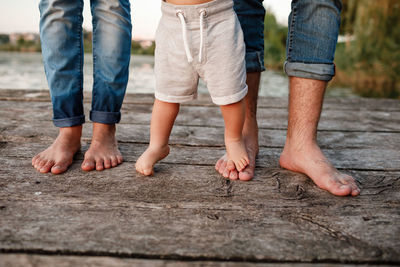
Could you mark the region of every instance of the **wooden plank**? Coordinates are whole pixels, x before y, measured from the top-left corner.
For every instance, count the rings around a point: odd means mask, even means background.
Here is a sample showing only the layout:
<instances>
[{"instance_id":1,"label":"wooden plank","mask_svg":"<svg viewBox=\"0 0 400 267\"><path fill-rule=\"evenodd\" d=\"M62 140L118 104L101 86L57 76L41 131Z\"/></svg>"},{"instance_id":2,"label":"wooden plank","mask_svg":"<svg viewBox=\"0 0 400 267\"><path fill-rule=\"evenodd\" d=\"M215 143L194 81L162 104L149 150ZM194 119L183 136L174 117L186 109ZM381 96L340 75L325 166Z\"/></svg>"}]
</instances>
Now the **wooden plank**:
<instances>
[{"instance_id":1,"label":"wooden plank","mask_svg":"<svg viewBox=\"0 0 400 267\"><path fill-rule=\"evenodd\" d=\"M361 149L368 148L379 149L383 151L386 149L400 150L400 133L380 132L338 132L320 131L318 134L318 141L322 148L333 149L339 149L343 148L352 149ZM2 120L0 123L0 141L23 142L37 142L41 140L49 143L58 135L58 129L49 121L45 121L21 123L13 120ZM193 126L175 125L170 138L170 144L197 146L224 146L223 128L199 126ZM148 125L142 125L120 124L117 128L117 137L120 142L129 143L148 143L150 134ZM261 147L272 148L283 148L286 136L286 130L278 130L260 129L259 134L259 142ZM85 141L89 141L91 137L91 125L85 125L83 133L83 137Z\"/></svg>"},{"instance_id":2,"label":"wooden plank","mask_svg":"<svg viewBox=\"0 0 400 267\"><path fill-rule=\"evenodd\" d=\"M335 167L344 170L370 170L393 171L400 170L400 159L398 150L390 149L371 149L365 148L357 149L336 148L332 149L324 149L323 151ZM189 146L176 145L172 146L170 155L161 162L168 164L193 165L203 165L212 167L216 162L225 152L223 147L196 147ZM33 143L26 143L4 142L0 144L0 155L18 158L23 161L29 162L32 157L43 150L48 147L49 143L45 142ZM279 167L278 161L282 149L278 148L261 148L256 163L256 167L263 167L272 168ZM140 144L125 143L118 145L125 160L133 168L133 164L147 147L147 144ZM83 160L83 154L88 148L88 144L85 142L80 151L76 156L76 160Z\"/></svg>"},{"instance_id":3,"label":"wooden plank","mask_svg":"<svg viewBox=\"0 0 400 267\"><path fill-rule=\"evenodd\" d=\"M17 264L16 253L24 264L56 265L63 263L73 265L79 260L94 265L101 256L111 264L170 265L193 263L203 266L216 266L223 261L223 266L242 266L237 261L246 261L252 266L257 263L322 263L359 263L400 264L400 214L399 101L359 99L326 99L318 140L333 164L354 177L362 190L358 198L339 198L319 189L306 176L278 168L278 160L285 138L287 99L260 98L261 150L258 158L255 179L250 182L230 181L222 178L213 168L214 163L224 153L222 120L218 108L212 105L207 95L184 106L171 136L172 153L156 167L156 174L152 177L142 177L135 172L133 164L145 148L148 140L152 95L128 95L125 100L123 121L118 127L118 136L125 163L111 170L87 173L80 170L80 163L90 140L90 127L85 126L82 151L78 153L71 168L63 175L40 174L30 166L31 157L48 146L58 132L49 119L52 113L47 92L33 91L0 91L0 133L0 253L0 266L4 259ZM39 253L49 255L27 255ZM81 255L77 260L73 255Z\"/></svg>"},{"instance_id":4,"label":"wooden plank","mask_svg":"<svg viewBox=\"0 0 400 267\"><path fill-rule=\"evenodd\" d=\"M133 172L130 164L124 164L112 170L86 173L81 172L77 163L66 174L57 176L39 174L30 167L28 163L15 158L3 158L0 163L4 168L0 172L1 189L0 196L0 248L3 252L23 250L42 251L49 253L66 252L76 254L100 255L104 253L127 256L142 255L149 257L185 257L203 259L265 261L328 262L333 259L338 262L363 262L400 263L400 228L398 222L400 218L400 172L351 172L361 184L362 192L358 198L335 197L319 189L306 176L274 168L257 169L257 179L250 182L233 182L223 179L207 166L181 166L159 165L157 174L153 177L143 177Z\"/></svg>"},{"instance_id":5,"label":"wooden plank","mask_svg":"<svg viewBox=\"0 0 400 267\"><path fill-rule=\"evenodd\" d=\"M343 110L354 110L363 111L367 110L382 111L400 111L400 103L398 100L390 99L378 99L356 98L332 98L326 97L324 103L324 109ZM35 101L42 102L50 102L49 91L47 90L14 90L12 89L8 90L2 89L0 92L0 100L13 101L27 101L31 102ZM287 98L269 97L259 97L259 108L282 108L286 109L287 105ZM154 100L153 94L127 94L124 100L124 104L152 104ZM192 101L184 104L191 106L201 105L210 106L215 106L211 102L209 95L199 94L198 100ZM84 92L84 100L87 104L91 102L91 92Z\"/></svg>"},{"instance_id":6,"label":"wooden plank","mask_svg":"<svg viewBox=\"0 0 400 267\"><path fill-rule=\"evenodd\" d=\"M46 267L50 266L51 267L57 266L58 267L74 267L79 266L92 267L128 267L132 266L147 267L184 267L188 266L195 267L266 267L274 266L287 267L293 266L298 267L331 267L332 264L293 263L261 263L239 262L232 262L226 261L222 262L212 261L189 261L167 260L141 259L132 259L111 257L99 256L61 256L51 255L53 256L20 254L0 254L0 267L32 267L37 266ZM341 266L352 267L359 266L354 264L341 264ZM391 266L389 265L367 265L372 267L383 266Z\"/></svg>"},{"instance_id":7,"label":"wooden plank","mask_svg":"<svg viewBox=\"0 0 400 267\"><path fill-rule=\"evenodd\" d=\"M400 111L375 111L365 110L361 112L357 110L352 111L344 110L330 110L324 109L321 116L321 120L319 126L319 130L324 131L359 131L382 132L400 132ZM22 102L0 101L0 116L23 122L30 121L50 121L52 116L51 104L47 102ZM218 107L214 106L209 107L201 106L182 106L175 125L222 127L224 124ZM265 129L279 129L284 130L287 126L287 113L286 109L269 108L259 108L258 113L258 120L260 128ZM149 124L151 115L152 106L140 104L127 104L123 106L121 124ZM90 104L85 104L85 113L89 115Z\"/></svg>"}]
</instances>

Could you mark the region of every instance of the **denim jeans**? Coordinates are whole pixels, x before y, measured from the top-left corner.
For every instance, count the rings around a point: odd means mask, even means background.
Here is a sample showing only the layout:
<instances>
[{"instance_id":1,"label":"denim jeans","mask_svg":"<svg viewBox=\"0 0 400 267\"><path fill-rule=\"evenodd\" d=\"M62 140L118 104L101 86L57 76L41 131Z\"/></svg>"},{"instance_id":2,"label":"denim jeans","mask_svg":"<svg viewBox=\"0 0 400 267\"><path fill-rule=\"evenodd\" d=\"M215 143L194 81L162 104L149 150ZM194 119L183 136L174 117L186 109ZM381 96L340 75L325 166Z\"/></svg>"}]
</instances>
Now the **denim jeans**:
<instances>
[{"instance_id":1,"label":"denim jeans","mask_svg":"<svg viewBox=\"0 0 400 267\"><path fill-rule=\"evenodd\" d=\"M340 21L340 14L342 5L340 0L293 0L289 20L289 28L287 40L287 58L285 64L285 71L289 76L293 76L327 81L331 80L335 73L335 69L333 61L339 31ZM262 5L263 0L234 0L235 8L243 30L246 46L246 62L248 72L264 70L264 64L263 60L264 50L263 30L264 26L264 15L265 11Z\"/></svg>"},{"instance_id":2,"label":"denim jeans","mask_svg":"<svg viewBox=\"0 0 400 267\"><path fill-rule=\"evenodd\" d=\"M241 25L244 34L244 38L246 47L246 72L260 72L265 70L264 63L264 24L265 10L262 4L263 0L234 0L234 9L237 15Z\"/></svg>"},{"instance_id":3,"label":"denim jeans","mask_svg":"<svg viewBox=\"0 0 400 267\"><path fill-rule=\"evenodd\" d=\"M340 22L340 16L342 5L341 0L292 0L291 13L289 17L289 29L286 48L287 52L287 59L285 63L285 72L290 76L327 81L331 80L335 73L335 66L333 62L339 32Z\"/></svg>"},{"instance_id":4,"label":"denim jeans","mask_svg":"<svg viewBox=\"0 0 400 267\"><path fill-rule=\"evenodd\" d=\"M83 43L82 22L83 0L41 0L39 5L40 13L40 33L45 71L49 86L53 105L53 121L56 127L69 127L83 124L85 120L83 105ZM93 30L93 73L94 81L92 95L92 104L90 114L90 121L109 124L119 123L121 117L120 110L125 93L128 79L131 43L131 21L129 0L90 0L91 7Z\"/></svg>"}]
</instances>

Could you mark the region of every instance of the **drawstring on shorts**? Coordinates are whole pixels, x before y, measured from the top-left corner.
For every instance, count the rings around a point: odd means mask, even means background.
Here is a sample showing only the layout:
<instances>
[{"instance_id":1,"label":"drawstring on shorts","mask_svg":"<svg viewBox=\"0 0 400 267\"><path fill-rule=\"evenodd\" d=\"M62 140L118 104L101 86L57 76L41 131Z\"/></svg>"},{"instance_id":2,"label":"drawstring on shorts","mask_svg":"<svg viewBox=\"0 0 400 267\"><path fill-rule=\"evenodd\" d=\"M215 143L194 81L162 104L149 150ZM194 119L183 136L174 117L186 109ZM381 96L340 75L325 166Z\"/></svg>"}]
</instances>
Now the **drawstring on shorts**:
<instances>
[{"instance_id":1,"label":"drawstring on shorts","mask_svg":"<svg viewBox=\"0 0 400 267\"><path fill-rule=\"evenodd\" d=\"M182 34L185 52L189 63L193 62L193 58L191 53L190 50L187 37L187 31L186 22L184 14L182 10L178 10L177 9L176 14L180 20L182 28ZM204 37L204 18L205 18L207 14L205 9L201 9L199 13L200 34L200 41L199 56L198 61L201 62L202 60L203 41Z\"/></svg>"}]
</instances>

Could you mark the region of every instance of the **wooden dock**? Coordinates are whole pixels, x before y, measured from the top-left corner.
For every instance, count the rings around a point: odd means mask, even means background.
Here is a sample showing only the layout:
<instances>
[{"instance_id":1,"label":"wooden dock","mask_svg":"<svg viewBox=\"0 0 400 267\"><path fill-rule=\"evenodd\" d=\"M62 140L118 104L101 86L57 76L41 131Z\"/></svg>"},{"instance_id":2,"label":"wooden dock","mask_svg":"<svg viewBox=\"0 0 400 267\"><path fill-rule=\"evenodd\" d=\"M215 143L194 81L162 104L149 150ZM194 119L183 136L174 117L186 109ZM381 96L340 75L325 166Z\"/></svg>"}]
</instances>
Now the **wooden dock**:
<instances>
[{"instance_id":1,"label":"wooden dock","mask_svg":"<svg viewBox=\"0 0 400 267\"><path fill-rule=\"evenodd\" d=\"M260 149L255 179L249 182L231 181L221 178L214 168L214 164L223 153L223 121L218 108L205 96L182 107L171 137L171 154L158 165L154 177L143 177L134 172L134 162L144 150L149 139L149 124L153 99L152 95L127 95L123 107L123 116L118 128L118 139L125 162L116 168L99 172L95 171L87 173L80 170L80 163L90 141L91 125L85 123L83 146L70 169L64 175L39 174L31 165L31 158L50 144L57 134L57 129L53 127L51 105L47 91L0 90L0 266L244 266L329 266L340 264L400 265L400 102L395 100L361 99L326 99L318 133L319 142L327 156L339 170L354 176L362 191L360 197L336 197L316 187L306 176L281 169L277 163L285 140L287 120L287 100L279 98L259 98ZM85 96L86 115L90 107L90 95Z\"/></svg>"}]
</instances>

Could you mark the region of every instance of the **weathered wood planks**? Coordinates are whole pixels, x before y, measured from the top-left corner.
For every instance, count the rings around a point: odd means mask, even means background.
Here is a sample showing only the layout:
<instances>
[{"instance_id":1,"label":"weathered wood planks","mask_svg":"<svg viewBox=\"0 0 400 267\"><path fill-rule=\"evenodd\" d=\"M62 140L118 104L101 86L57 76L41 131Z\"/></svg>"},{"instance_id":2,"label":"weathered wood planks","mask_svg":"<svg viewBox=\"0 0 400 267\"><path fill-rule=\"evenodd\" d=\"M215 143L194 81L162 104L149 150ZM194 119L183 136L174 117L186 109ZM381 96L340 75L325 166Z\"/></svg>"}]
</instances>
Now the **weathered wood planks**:
<instances>
[{"instance_id":1,"label":"weathered wood planks","mask_svg":"<svg viewBox=\"0 0 400 267\"><path fill-rule=\"evenodd\" d=\"M0 91L0 208L0 260L0 264L53 266L54 265L84 263L90 266L117 266L121 265L154 266L186 266L190 263L195 266L263 266L290 263L321 263L353 263L400 264L400 154L399 101L369 99L336 100L327 99L318 138L325 152L334 165L355 177L362 190L360 197L335 197L316 187L306 176L281 169L277 163L285 138L286 100L260 98L260 154L257 160L256 178L250 182L229 181L220 177L213 168L215 161L224 153L222 120L218 109L202 96L196 102L183 106L171 138L172 153L156 167L156 176L143 177L134 172L133 164L147 145L152 96L128 95L124 108L123 122L118 126L118 139L126 162L119 167L101 172L82 172L79 165L90 140L90 127L85 126L82 152L78 153L73 165L65 174L57 176L37 173L30 165L31 157L46 147L58 133L50 121L51 109L47 93L38 91ZM38 254L60 254L65 256L39 256Z\"/></svg>"},{"instance_id":2,"label":"weathered wood planks","mask_svg":"<svg viewBox=\"0 0 400 267\"><path fill-rule=\"evenodd\" d=\"M98 256L48 256L40 255L18 254L0 254L0 266L3 267L9 266L20 267L28 267L41 266L45 267L50 266L61 266L65 267L69 266L73 267L78 266L114 267L130 267L134 266L145 267L184 267L188 266L199 267L270 267L272 266L287 267L293 266L298 267L329 267L333 264L291 263L258 263L240 262L218 261L189 261L167 260L141 259L133 259ZM341 264L341 266L351 267L360 265L348 264ZM367 265L371 267L384 266L390 266L388 265Z\"/></svg>"}]
</instances>

